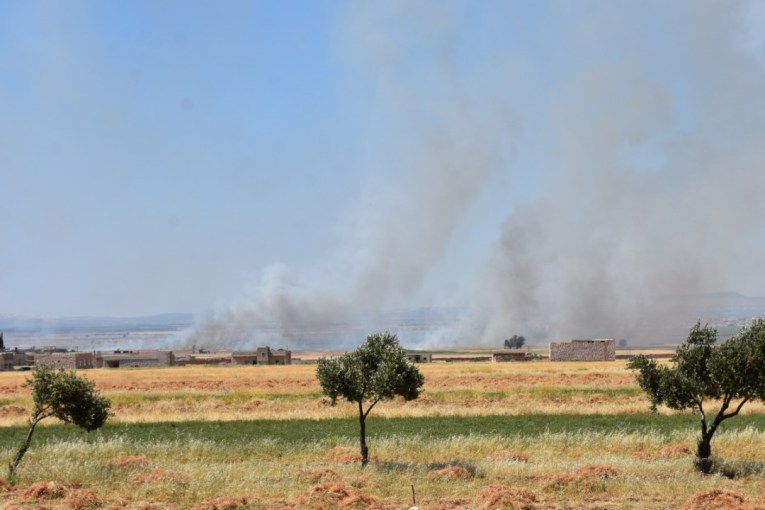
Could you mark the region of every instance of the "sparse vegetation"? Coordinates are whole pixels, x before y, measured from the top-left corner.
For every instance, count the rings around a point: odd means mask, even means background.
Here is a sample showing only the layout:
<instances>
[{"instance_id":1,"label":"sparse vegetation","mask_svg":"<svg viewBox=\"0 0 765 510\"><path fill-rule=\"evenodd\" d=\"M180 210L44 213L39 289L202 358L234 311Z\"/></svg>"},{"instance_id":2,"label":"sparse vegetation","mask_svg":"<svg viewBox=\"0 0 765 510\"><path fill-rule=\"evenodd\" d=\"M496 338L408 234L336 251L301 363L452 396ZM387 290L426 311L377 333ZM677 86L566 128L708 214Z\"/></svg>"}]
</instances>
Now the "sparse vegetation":
<instances>
[{"instance_id":1,"label":"sparse vegetation","mask_svg":"<svg viewBox=\"0 0 765 510\"><path fill-rule=\"evenodd\" d=\"M678 348L672 359L672 366L660 365L654 360L642 355L635 356L627 365L638 372L637 381L641 388L648 394L653 410L660 404L676 410L692 409L699 415L701 431L697 446L697 466L704 474L712 472L715 464L711 456L711 441L722 422L739 414L747 402L765 397L765 320L759 319L722 344L716 345L717 333L715 329L698 323L692 328L685 343Z\"/></svg>"},{"instance_id":2,"label":"sparse vegetation","mask_svg":"<svg viewBox=\"0 0 765 510\"><path fill-rule=\"evenodd\" d=\"M727 459L725 476L699 477L692 465L696 416L662 407L655 415L648 412L645 397L623 361L590 363L436 363L417 366L426 378L421 397L408 403L398 398L376 407L369 419L374 445L367 468L359 471L358 423L355 406L330 407L314 375L315 366L267 367L200 367L88 371L88 378L113 402L115 417L91 435L53 420L42 421L14 485L0 481L0 508L86 508L185 509L226 507L279 510L302 508L362 508L365 503L389 510L412 506L411 485L415 485L419 509L550 508L609 508L646 509L697 508L734 499L754 508L765 503L765 490L757 470L765 456L765 406L754 401L715 435L715 454ZM0 372L3 402L0 406L0 458L10 460L26 432L22 415L2 413L9 407L29 410L31 401L22 373ZM463 467L471 477L458 468L427 475L451 466Z\"/></svg>"},{"instance_id":3,"label":"sparse vegetation","mask_svg":"<svg viewBox=\"0 0 765 510\"><path fill-rule=\"evenodd\" d=\"M525 337L518 335L514 335L508 339L504 340L504 347L507 349L518 349L522 348L525 343Z\"/></svg>"},{"instance_id":4,"label":"sparse vegetation","mask_svg":"<svg viewBox=\"0 0 765 510\"><path fill-rule=\"evenodd\" d=\"M354 351L332 359L321 358L315 371L323 392L331 399L333 406L340 397L357 405L360 435L361 466L365 467L368 462L368 447L366 441L366 420L372 410L379 402L399 396L407 401L416 400L424 383L424 378L417 368L407 361L406 352L399 344L396 336L387 332L370 334L364 343Z\"/></svg>"},{"instance_id":5,"label":"sparse vegetation","mask_svg":"<svg viewBox=\"0 0 765 510\"><path fill-rule=\"evenodd\" d=\"M29 428L24 441L9 466L9 478L14 479L17 467L30 446L34 431L41 421L52 417L74 425L88 432L98 429L104 425L109 415L110 402L96 391L92 382L78 376L74 371L59 370L49 364L36 367L25 385L32 389L33 408L29 421Z\"/></svg>"}]
</instances>

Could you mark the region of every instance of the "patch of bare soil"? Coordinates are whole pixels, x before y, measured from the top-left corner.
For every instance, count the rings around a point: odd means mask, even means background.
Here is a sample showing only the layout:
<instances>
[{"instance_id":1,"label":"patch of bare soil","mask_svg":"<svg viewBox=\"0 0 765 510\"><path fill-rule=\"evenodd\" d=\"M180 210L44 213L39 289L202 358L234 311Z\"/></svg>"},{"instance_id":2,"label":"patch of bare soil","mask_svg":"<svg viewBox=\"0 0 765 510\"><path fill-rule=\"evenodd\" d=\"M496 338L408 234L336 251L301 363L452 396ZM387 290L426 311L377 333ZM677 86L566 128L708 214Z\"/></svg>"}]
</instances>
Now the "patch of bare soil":
<instances>
[{"instance_id":1,"label":"patch of bare soil","mask_svg":"<svg viewBox=\"0 0 765 510\"><path fill-rule=\"evenodd\" d=\"M66 487L58 482L51 481L49 482L38 482L33 484L26 488L22 494L22 499L30 501L40 501L60 499L64 497L66 492Z\"/></svg>"},{"instance_id":2,"label":"patch of bare soil","mask_svg":"<svg viewBox=\"0 0 765 510\"><path fill-rule=\"evenodd\" d=\"M470 500L464 499L441 499L434 501L424 500L421 506L416 507L424 510L458 510L472 507Z\"/></svg>"},{"instance_id":3,"label":"patch of bare soil","mask_svg":"<svg viewBox=\"0 0 765 510\"><path fill-rule=\"evenodd\" d=\"M461 466L451 465L438 469L433 469L426 474L430 478L466 479L470 479L474 477L467 469Z\"/></svg>"},{"instance_id":4,"label":"patch of bare soil","mask_svg":"<svg viewBox=\"0 0 765 510\"><path fill-rule=\"evenodd\" d=\"M338 474L334 470L327 468L320 469L309 471L305 471L300 474L301 479L305 481L310 483L315 484L321 481L325 481L338 480L339 478Z\"/></svg>"},{"instance_id":5,"label":"patch of bare soil","mask_svg":"<svg viewBox=\"0 0 765 510\"><path fill-rule=\"evenodd\" d=\"M713 490L702 491L695 494L680 506L680 510L760 510L764 508L763 506L750 504L745 496L732 491L721 489L711 489Z\"/></svg>"},{"instance_id":6,"label":"patch of bare soil","mask_svg":"<svg viewBox=\"0 0 765 510\"><path fill-rule=\"evenodd\" d=\"M312 487L307 491L301 495L287 508L302 509L307 508L317 510L322 510L332 508L365 509L374 510L378 510L382 509L380 502L368 495L362 493L357 489L346 484L345 482L340 481L338 482L326 482Z\"/></svg>"},{"instance_id":7,"label":"patch of bare soil","mask_svg":"<svg viewBox=\"0 0 765 510\"><path fill-rule=\"evenodd\" d=\"M605 481L618 476L618 471L612 467L607 465L586 465L577 470L574 474L570 474L566 473L550 477L546 479L545 490L558 491L570 486L574 487L579 490L585 490L589 492L605 491Z\"/></svg>"},{"instance_id":8,"label":"patch of bare soil","mask_svg":"<svg viewBox=\"0 0 765 510\"><path fill-rule=\"evenodd\" d=\"M73 510L89 510L103 508L105 505L105 501L90 490L74 490L67 495L63 500L62 503L64 507Z\"/></svg>"},{"instance_id":9,"label":"patch of bare soil","mask_svg":"<svg viewBox=\"0 0 765 510\"><path fill-rule=\"evenodd\" d=\"M0 407L0 417L10 417L23 416L29 413L29 410L25 408L20 406L10 405L7 405Z\"/></svg>"},{"instance_id":10,"label":"patch of bare soil","mask_svg":"<svg viewBox=\"0 0 765 510\"><path fill-rule=\"evenodd\" d=\"M482 490L476 498L476 503L486 510L497 510L501 509L514 510L531 510L536 508L537 498L533 492L525 488L507 486L499 482L494 482Z\"/></svg>"},{"instance_id":11,"label":"patch of bare soil","mask_svg":"<svg viewBox=\"0 0 765 510\"><path fill-rule=\"evenodd\" d=\"M213 498L207 499L193 507L193 510L234 510L249 507L253 499L246 497L240 497L236 498L226 497L217 497Z\"/></svg>"}]
</instances>

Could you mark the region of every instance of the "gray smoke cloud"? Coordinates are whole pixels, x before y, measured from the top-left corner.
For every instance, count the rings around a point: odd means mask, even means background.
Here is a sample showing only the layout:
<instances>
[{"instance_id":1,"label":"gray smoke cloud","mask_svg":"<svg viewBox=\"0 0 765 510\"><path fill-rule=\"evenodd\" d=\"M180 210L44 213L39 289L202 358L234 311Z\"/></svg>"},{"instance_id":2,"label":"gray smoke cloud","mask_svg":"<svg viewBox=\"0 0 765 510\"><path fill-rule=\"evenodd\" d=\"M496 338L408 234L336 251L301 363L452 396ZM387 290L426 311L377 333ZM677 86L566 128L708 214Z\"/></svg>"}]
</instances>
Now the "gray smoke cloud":
<instances>
[{"instance_id":1,"label":"gray smoke cloud","mask_svg":"<svg viewBox=\"0 0 765 510\"><path fill-rule=\"evenodd\" d=\"M763 17L756 19L747 5L724 2L673 3L674 33L657 42L638 32L665 13L666 4L634 4L631 9L603 9L587 29L599 35L598 45L609 50L589 55L570 81L561 86L550 103L549 114L556 129L551 147L557 172L548 191L538 200L521 206L507 218L476 299L477 307L456 330L443 331L433 342L457 341L471 332L490 346L516 333L538 338L560 339L597 337L628 338L630 343L676 341L703 312L692 304L693 296L725 289L736 253L749 231L763 223L765 178L765 79L762 44ZM655 45L666 44L668 39L675 42L658 63ZM692 101L690 113L683 101Z\"/></svg>"},{"instance_id":2,"label":"gray smoke cloud","mask_svg":"<svg viewBox=\"0 0 765 510\"><path fill-rule=\"evenodd\" d=\"M421 346L495 344L515 333L539 340L584 337L628 338L632 344L676 340L701 313L688 297L726 289L738 252L755 228L763 228L765 176L765 79L762 37L765 17L756 3L680 2L601 3L576 16L582 24L549 33L548 47L535 62L533 48L509 48L506 54L471 66L457 65L455 55L464 5L444 2L352 4L344 34L351 56L375 89L366 170L373 176L342 229L335 258L299 275L280 265L267 270L245 298L210 313L189 338L189 343L251 347L257 342L282 340L296 346L346 346L359 341L371 324L380 326L385 309L408 306L445 255L456 230L500 170L519 182L534 171L543 175L537 198L513 201L466 314L458 321L428 335ZM530 168L508 157L524 126L524 140L537 140L546 168ZM553 80L539 78L550 65L556 67ZM508 19L508 26L520 26L520 21Z\"/></svg>"},{"instance_id":3,"label":"gray smoke cloud","mask_svg":"<svg viewBox=\"0 0 765 510\"><path fill-rule=\"evenodd\" d=\"M296 272L278 264L266 269L244 297L208 313L199 326L185 336L185 344L246 348L265 343L285 343L293 347L344 347L360 342L371 328L391 328L390 310L408 306L423 286L430 271L444 257L454 232L498 169L506 144L518 127L490 86L464 86L467 78L454 62L454 45L460 8L449 2L388 2L352 4L343 30L349 60L357 64L375 92L372 101L370 124L374 137L366 151L366 172L372 176L339 230L338 248L331 261L321 261L309 272Z\"/></svg>"}]
</instances>

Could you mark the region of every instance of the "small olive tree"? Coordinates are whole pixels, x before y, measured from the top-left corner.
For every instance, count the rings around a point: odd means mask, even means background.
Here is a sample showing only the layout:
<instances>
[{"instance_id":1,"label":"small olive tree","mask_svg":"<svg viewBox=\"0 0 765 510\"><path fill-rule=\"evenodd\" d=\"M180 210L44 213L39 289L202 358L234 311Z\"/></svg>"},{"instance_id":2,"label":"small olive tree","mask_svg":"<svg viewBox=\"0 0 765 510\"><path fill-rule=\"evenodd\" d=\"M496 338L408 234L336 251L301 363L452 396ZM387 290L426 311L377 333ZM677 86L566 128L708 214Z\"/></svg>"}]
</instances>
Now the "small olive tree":
<instances>
[{"instance_id":1,"label":"small olive tree","mask_svg":"<svg viewBox=\"0 0 765 510\"><path fill-rule=\"evenodd\" d=\"M417 398L424 381L423 376L415 366L408 362L405 351L399 344L396 336L387 332L370 334L364 343L354 351L332 359L323 358L319 359L316 374L325 395L329 396L334 406L340 396L358 406L360 430L361 464L364 468L368 462L368 448L366 442L365 420L375 405L381 401L400 396L409 401Z\"/></svg>"},{"instance_id":2,"label":"small olive tree","mask_svg":"<svg viewBox=\"0 0 765 510\"><path fill-rule=\"evenodd\" d=\"M757 319L750 326L741 329L737 335L716 346L717 331L709 326L698 323L691 329L687 339L677 350L673 357L671 366L657 364L655 360L642 355L635 356L628 364L629 368L638 372L637 383L650 397L652 410L663 404L671 409L680 410L690 409L699 414L701 434L697 444L696 468L705 473L710 473L714 465L711 456L711 440L722 422L737 415L748 401L765 398L765 320Z\"/></svg>"},{"instance_id":3,"label":"small olive tree","mask_svg":"<svg viewBox=\"0 0 765 510\"><path fill-rule=\"evenodd\" d=\"M40 365L35 368L31 377L27 379L25 386L32 388L33 408L29 421L29 428L25 441L19 449L14 459L9 465L9 477L13 477L19 464L29 447L37 424L46 418L55 417L67 423L71 423L88 432L95 430L103 426L109 416L110 402L95 390L93 382L80 377L73 371L60 370L51 365Z\"/></svg>"}]
</instances>

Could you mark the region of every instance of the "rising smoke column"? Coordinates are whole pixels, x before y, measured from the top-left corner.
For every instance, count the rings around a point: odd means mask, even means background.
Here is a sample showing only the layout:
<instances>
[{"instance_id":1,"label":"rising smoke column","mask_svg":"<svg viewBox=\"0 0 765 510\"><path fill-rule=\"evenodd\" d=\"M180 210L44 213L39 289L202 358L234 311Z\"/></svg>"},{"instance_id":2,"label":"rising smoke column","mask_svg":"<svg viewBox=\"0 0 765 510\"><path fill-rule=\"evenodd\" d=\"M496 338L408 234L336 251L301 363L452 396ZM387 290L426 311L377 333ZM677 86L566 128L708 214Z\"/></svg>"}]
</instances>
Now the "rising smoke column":
<instances>
[{"instance_id":1,"label":"rising smoke column","mask_svg":"<svg viewBox=\"0 0 765 510\"><path fill-rule=\"evenodd\" d=\"M553 145L556 179L541 199L520 207L506 219L477 301L488 318L483 333L484 342L495 345L514 333L547 335L552 339L603 337L629 338L631 342L673 340L665 336L686 329L697 317L692 310L683 310L681 297L724 289L739 244L753 227L762 225L765 207L762 197L765 182L765 79L762 39L765 18L752 19L748 4L724 2L641 3L600 4L587 29L598 36L597 47L583 41L572 52L580 51L583 63L552 95L549 112L555 128ZM744 44L742 35L759 37L759 45ZM652 28L658 36L646 36Z\"/></svg>"},{"instance_id":2,"label":"rising smoke column","mask_svg":"<svg viewBox=\"0 0 765 510\"><path fill-rule=\"evenodd\" d=\"M371 2L352 4L343 31L351 55L375 90L370 121L370 142L365 171L374 175L349 215L349 220L339 228L343 233L333 261L319 261L310 273L295 272L280 264L265 269L245 297L208 313L197 328L186 336L186 344L251 348L258 343L286 343L291 347L339 347L360 341L367 332L362 324L392 307L404 307L420 291L430 271L443 258L454 232L495 173L517 126L501 98L491 91L498 85L465 87L467 77L455 60L455 49L459 44L460 9L451 2ZM339 323L356 322L359 331L351 330L352 338L339 337Z\"/></svg>"}]
</instances>

